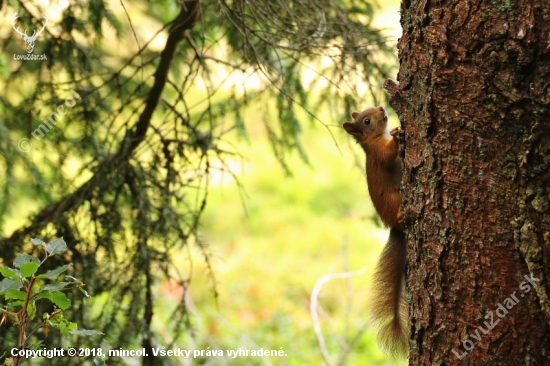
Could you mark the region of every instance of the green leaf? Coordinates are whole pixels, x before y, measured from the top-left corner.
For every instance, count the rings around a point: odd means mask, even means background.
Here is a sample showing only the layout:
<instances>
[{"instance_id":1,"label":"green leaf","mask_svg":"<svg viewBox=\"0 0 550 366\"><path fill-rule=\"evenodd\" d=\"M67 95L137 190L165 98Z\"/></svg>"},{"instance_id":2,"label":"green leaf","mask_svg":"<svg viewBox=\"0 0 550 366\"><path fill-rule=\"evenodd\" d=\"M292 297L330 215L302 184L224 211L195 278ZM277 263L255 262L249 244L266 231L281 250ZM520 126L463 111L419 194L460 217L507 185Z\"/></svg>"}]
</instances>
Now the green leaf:
<instances>
[{"instance_id":1,"label":"green leaf","mask_svg":"<svg viewBox=\"0 0 550 366\"><path fill-rule=\"evenodd\" d=\"M7 291L6 295L4 295L6 300L11 299L25 300L26 296L26 292L12 289L8 291Z\"/></svg>"},{"instance_id":2,"label":"green leaf","mask_svg":"<svg viewBox=\"0 0 550 366\"><path fill-rule=\"evenodd\" d=\"M18 279L17 273L12 269L8 267L1 267L0 270L0 272L4 277L14 279Z\"/></svg>"},{"instance_id":3,"label":"green leaf","mask_svg":"<svg viewBox=\"0 0 550 366\"><path fill-rule=\"evenodd\" d=\"M31 238L30 240L32 244L37 245L42 245L46 244L45 242L40 239L35 238Z\"/></svg>"},{"instance_id":4,"label":"green leaf","mask_svg":"<svg viewBox=\"0 0 550 366\"><path fill-rule=\"evenodd\" d=\"M8 303L8 306L13 307L22 306L24 305L24 301L14 301L16 302Z\"/></svg>"},{"instance_id":5,"label":"green leaf","mask_svg":"<svg viewBox=\"0 0 550 366\"><path fill-rule=\"evenodd\" d=\"M20 269L21 275L24 277L29 277L36 273L38 266L37 264L33 262L29 262L22 265Z\"/></svg>"},{"instance_id":6,"label":"green leaf","mask_svg":"<svg viewBox=\"0 0 550 366\"><path fill-rule=\"evenodd\" d=\"M46 273L38 276L36 277L38 278L57 279L58 276L63 272L69 268L70 264L69 264L64 265L64 266L56 268L57 269L47 271Z\"/></svg>"},{"instance_id":7,"label":"green leaf","mask_svg":"<svg viewBox=\"0 0 550 366\"><path fill-rule=\"evenodd\" d=\"M54 254L58 254L64 252L67 248L66 244L62 237L57 239L51 242L46 245L46 250L49 254L53 255Z\"/></svg>"},{"instance_id":8,"label":"green leaf","mask_svg":"<svg viewBox=\"0 0 550 366\"><path fill-rule=\"evenodd\" d=\"M22 285L21 281L7 278L6 278L0 282L0 293L8 293L10 289L11 290L19 290L22 286Z\"/></svg>"},{"instance_id":9,"label":"green leaf","mask_svg":"<svg viewBox=\"0 0 550 366\"><path fill-rule=\"evenodd\" d=\"M60 308L65 311L71 304L71 302L64 293L56 291L51 293L51 297L50 300Z\"/></svg>"},{"instance_id":10,"label":"green leaf","mask_svg":"<svg viewBox=\"0 0 550 366\"><path fill-rule=\"evenodd\" d=\"M62 323L64 322L53 325L53 326L58 328L65 338L69 336L69 330L65 323Z\"/></svg>"},{"instance_id":11,"label":"green leaf","mask_svg":"<svg viewBox=\"0 0 550 366\"><path fill-rule=\"evenodd\" d=\"M40 292L36 295L36 299L46 299L51 300L52 295L51 292L47 291L42 291L44 292Z\"/></svg>"},{"instance_id":12,"label":"green leaf","mask_svg":"<svg viewBox=\"0 0 550 366\"><path fill-rule=\"evenodd\" d=\"M35 311L34 313L35 308L34 310L35 305L34 301L29 301L27 305L27 314L30 314L30 318L32 321L36 315Z\"/></svg>"},{"instance_id":13,"label":"green leaf","mask_svg":"<svg viewBox=\"0 0 550 366\"><path fill-rule=\"evenodd\" d=\"M100 335L105 334L99 331L93 330L79 329L81 330L74 330L70 331L71 334L82 335L90 336L93 335Z\"/></svg>"},{"instance_id":14,"label":"green leaf","mask_svg":"<svg viewBox=\"0 0 550 366\"><path fill-rule=\"evenodd\" d=\"M41 291L58 291L62 289L68 285L70 283L66 282L59 282L61 283L52 284L48 284L44 286L39 290Z\"/></svg>"},{"instance_id":15,"label":"green leaf","mask_svg":"<svg viewBox=\"0 0 550 366\"><path fill-rule=\"evenodd\" d=\"M104 360L96 357L95 359L94 357L93 365L96 366L105 366L107 365Z\"/></svg>"},{"instance_id":16,"label":"green leaf","mask_svg":"<svg viewBox=\"0 0 550 366\"><path fill-rule=\"evenodd\" d=\"M73 331L77 329L77 325L76 323L68 322L65 320L64 320L58 324L58 328L65 337L68 337L71 331Z\"/></svg>"},{"instance_id":17,"label":"green leaf","mask_svg":"<svg viewBox=\"0 0 550 366\"><path fill-rule=\"evenodd\" d=\"M13 263L16 268L19 268L24 264L32 261L33 257L31 255L25 254L19 254L15 259Z\"/></svg>"}]
</instances>

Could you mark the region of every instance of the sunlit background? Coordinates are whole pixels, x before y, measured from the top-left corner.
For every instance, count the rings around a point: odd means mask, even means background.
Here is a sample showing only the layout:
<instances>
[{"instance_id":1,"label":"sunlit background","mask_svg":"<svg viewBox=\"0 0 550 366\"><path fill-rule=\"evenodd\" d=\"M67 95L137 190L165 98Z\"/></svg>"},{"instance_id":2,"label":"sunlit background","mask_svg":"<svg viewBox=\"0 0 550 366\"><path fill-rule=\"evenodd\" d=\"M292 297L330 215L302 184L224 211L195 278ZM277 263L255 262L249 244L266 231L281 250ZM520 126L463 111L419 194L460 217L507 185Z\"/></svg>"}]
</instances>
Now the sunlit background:
<instances>
[{"instance_id":1,"label":"sunlit background","mask_svg":"<svg viewBox=\"0 0 550 366\"><path fill-rule=\"evenodd\" d=\"M265 132L259 120L266 116L252 116L258 118L258 123L249 125L250 141L231 136L243 157L231 160L231 168L237 175L238 183L228 173L212 176L209 204L202 225L203 241L207 243L214 258L213 263L219 296L216 303L213 298L207 268L197 265L189 296L196 321L198 349L206 347L226 349L249 348L284 349L288 356L286 360L267 358L257 364L274 365L321 365L323 361L310 316L310 295L317 281L324 275L366 269L366 274L347 280L334 279L324 285L319 296L319 310L322 330L332 361L336 364L347 350L346 346L360 332L365 332L349 352L346 365L403 365L407 362L393 360L380 351L376 342L376 334L369 326L366 302L369 295L370 277L389 233L382 227L368 196L364 171L364 153L341 128L342 120L324 120L329 129L315 122L304 125L303 140L309 163L304 165L297 153L290 162L291 176L287 175L274 156L270 147L264 140ZM393 0L380 3L374 23L397 39L400 34L399 1ZM167 283L160 288L168 298L183 296L181 291ZM390 124L396 127L399 123L394 113L390 113ZM367 98L364 108L370 106Z\"/></svg>"},{"instance_id":2,"label":"sunlit background","mask_svg":"<svg viewBox=\"0 0 550 366\"><path fill-rule=\"evenodd\" d=\"M154 324L167 344L173 341L166 329L171 323L170 310L184 300L191 315L191 332L186 332L179 343L191 349L283 349L287 357L242 358L237 361L204 359L201 364L286 365L322 365L323 359L310 312L311 293L316 283L327 274L367 270L350 279L334 279L323 286L318 297L318 311L322 333L331 361L336 364L345 357L345 365L405 365L404 361L392 360L377 347L375 331L368 324L369 309L366 305L369 294L370 276L389 233L382 227L369 199L364 173L364 154L341 127L346 118L340 110L316 111L322 122L310 120L305 112L301 117L303 129L302 139L306 160L295 150L287 160L287 169L283 168L266 139L265 125L261 121L270 117L251 106L245 117L248 134L245 138L235 130L226 135L226 142L239 152L224 161L226 171L213 171L209 179L208 203L200 225L200 240L211 256L209 269L202 259L203 253L191 247L192 265L187 251L175 254L183 272L188 272L191 265L192 280L186 291L174 281L164 279L155 289L163 301L158 304ZM375 24L396 40L400 35L398 0L387 0L377 6ZM7 218L4 225L6 236L21 226L25 218L41 206L32 197L20 196L16 213ZM63 10L64 2L46 3L52 22L56 19L56 6ZM160 35L152 45L161 50L167 37ZM254 85L256 79L241 80L234 78L229 83ZM276 115L276 103L267 101L267 110ZM390 124L396 126L400 123L390 108ZM365 91L364 109L372 104L365 88L358 88ZM119 47L114 53L127 56L132 52ZM131 20L139 25L139 12L134 12ZM75 158L73 168L76 173L82 162ZM89 176L77 177L76 184L85 181ZM113 5L113 12L122 13L122 9ZM154 36L152 28L150 34L143 34L144 39ZM181 359L182 364L192 364L192 360ZM217 76L221 81L224 77L223 69ZM379 84L377 93L381 96L384 92ZM117 64L114 57L104 62ZM3 27L4 32L11 32L11 27ZM146 33L148 28L138 28Z\"/></svg>"}]
</instances>

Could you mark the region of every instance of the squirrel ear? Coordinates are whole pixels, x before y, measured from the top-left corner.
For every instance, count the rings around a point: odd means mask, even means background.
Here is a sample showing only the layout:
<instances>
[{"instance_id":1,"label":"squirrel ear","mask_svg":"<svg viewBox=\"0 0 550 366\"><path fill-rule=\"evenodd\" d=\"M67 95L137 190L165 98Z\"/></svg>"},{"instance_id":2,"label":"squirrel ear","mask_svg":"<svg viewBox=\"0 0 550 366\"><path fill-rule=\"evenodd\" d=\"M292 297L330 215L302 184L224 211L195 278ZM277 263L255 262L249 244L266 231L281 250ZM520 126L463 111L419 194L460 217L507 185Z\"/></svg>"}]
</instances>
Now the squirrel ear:
<instances>
[{"instance_id":1,"label":"squirrel ear","mask_svg":"<svg viewBox=\"0 0 550 366\"><path fill-rule=\"evenodd\" d=\"M355 119L359 114L358 112L352 112L351 116Z\"/></svg>"},{"instance_id":2,"label":"squirrel ear","mask_svg":"<svg viewBox=\"0 0 550 366\"><path fill-rule=\"evenodd\" d=\"M351 122L345 122L343 125L344 130L349 134L352 135L354 135L361 132L356 126L356 124Z\"/></svg>"}]
</instances>

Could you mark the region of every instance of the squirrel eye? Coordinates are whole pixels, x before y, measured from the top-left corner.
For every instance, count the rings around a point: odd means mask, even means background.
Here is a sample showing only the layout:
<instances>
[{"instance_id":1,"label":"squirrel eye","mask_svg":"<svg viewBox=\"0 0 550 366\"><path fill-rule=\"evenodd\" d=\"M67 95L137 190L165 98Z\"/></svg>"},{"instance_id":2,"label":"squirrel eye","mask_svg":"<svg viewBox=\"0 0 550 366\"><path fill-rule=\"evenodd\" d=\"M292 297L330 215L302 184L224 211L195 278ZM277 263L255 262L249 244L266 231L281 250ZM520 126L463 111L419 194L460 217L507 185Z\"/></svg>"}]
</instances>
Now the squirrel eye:
<instances>
[{"instance_id":1,"label":"squirrel eye","mask_svg":"<svg viewBox=\"0 0 550 366\"><path fill-rule=\"evenodd\" d=\"M371 124L370 123L370 118L365 118L364 120L364 124L367 125Z\"/></svg>"}]
</instances>

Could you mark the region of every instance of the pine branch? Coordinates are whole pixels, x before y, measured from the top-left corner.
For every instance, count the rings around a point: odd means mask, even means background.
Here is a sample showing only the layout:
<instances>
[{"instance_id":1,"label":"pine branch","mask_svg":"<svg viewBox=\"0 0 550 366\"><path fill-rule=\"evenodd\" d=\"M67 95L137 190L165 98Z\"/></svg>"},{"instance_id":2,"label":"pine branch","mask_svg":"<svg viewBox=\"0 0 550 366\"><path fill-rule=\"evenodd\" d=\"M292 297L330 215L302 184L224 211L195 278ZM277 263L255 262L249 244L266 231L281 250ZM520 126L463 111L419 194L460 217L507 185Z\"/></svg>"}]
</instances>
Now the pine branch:
<instances>
[{"instance_id":1,"label":"pine branch","mask_svg":"<svg viewBox=\"0 0 550 366\"><path fill-rule=\"evenodd\" d=\"M186 31L192 28L198 19L199 13L200 0L184 1L182 9L172 24L165 47L161 53L160 62L154 75L155 79L154 83L148 94L145 107L134 127L127 132L121 144L121 148L114 154L102 161L97 167L93 176L85 183L73 192L44 208L32 218L30 224L14 232L10 237L0 240L0 246L13 257L15 252L10 249L24 242L24 238L43 229L49 223L55 224L60 222L67 213L76 211L84 202L91 199L94 191L110 172L123 172L132 154L144 139L151 122L153 114L161 99L161 95L166 83L177 45L184 39ZM14 259L4 257L4 261L10 262Z\"/></svg>"}]
</instances>

